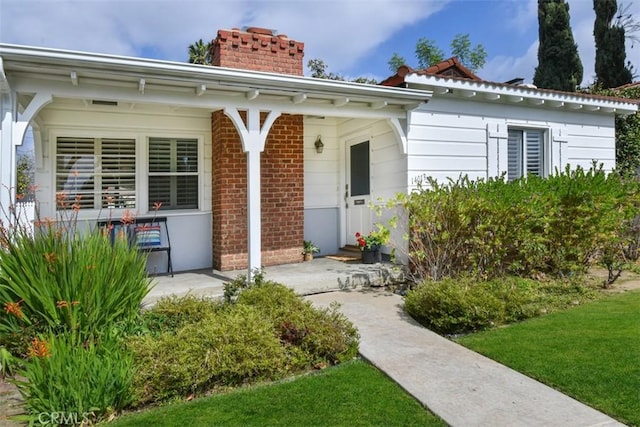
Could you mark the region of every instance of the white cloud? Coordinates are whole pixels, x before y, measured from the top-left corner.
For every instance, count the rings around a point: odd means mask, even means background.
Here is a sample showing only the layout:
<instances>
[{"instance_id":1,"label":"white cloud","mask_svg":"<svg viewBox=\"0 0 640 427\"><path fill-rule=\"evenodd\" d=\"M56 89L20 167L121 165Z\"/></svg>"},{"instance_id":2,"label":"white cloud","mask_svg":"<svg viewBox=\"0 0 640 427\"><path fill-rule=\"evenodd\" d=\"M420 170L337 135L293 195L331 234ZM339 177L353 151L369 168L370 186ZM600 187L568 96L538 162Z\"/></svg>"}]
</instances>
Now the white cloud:
<instances>
[{"instance_id":1,"label":"white cloud","mask_svg":"<svg viewBox=\"0 0 640 427\"><path fill-rule=\"evenodd\" d=\"M537 22L537 16L538 0L519 0L517 1L506 1L502 6L504 9L504 14L507 18L504 22L505 27L520 34L524 34L529 32L533 29L536 34L538 29Z\"/></svg>"},{"instance_id":2,"label":"white cloud","mask_svg":"<svg viewBox=\"0 0 640 427\"><path fill-rule=\"evenodd\" d=\"M487 63L483 69L477 73L487 80L497 82L504 82L516 78L524 78L526 83L531 83L537 62L538 41L537 40L530 45L526 52L521 57L507 56L499 56L491 58Z\"/></svg>"},{"instance_id":3,"label":"white cloud","mask_svg":"<svg viewBox=\"0 0 640 427\"><path fill-rule=\"evenodd\" d=\"M369 51L406 26L425 18L444 6L449 1L391 0L333 0L323 1L283 0L277 1L243 0L105 0L0 0L0 42L137 56L144 55L179 61L186 60L188 45L200 38L207 40L215 38L217 29L248 26L259 26L278 30L294 39L305 42L306 58L322 57L337 73L355 63Z\"/></svg>"}]
</instances>

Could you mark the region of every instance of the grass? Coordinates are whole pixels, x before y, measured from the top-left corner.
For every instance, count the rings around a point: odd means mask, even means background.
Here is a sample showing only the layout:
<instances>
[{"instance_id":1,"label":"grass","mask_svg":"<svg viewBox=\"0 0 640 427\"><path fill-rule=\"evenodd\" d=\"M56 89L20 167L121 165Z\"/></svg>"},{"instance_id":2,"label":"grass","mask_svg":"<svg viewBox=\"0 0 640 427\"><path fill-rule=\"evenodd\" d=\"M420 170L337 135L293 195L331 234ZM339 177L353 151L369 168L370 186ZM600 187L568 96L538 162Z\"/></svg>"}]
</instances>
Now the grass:
<instances>
[{"instance_id":1,"label":"grass","mask_svg":"<svg viewBox=\"0 0 640 427\"><path fill-rule=\"evenodd\" d=\"M444 422L429 412L395 383L374 367L362 361L353 361L290 381L248 388L187 402L174 404L124 416L110 425L115 427L134 426L214 425L233 426L359 426L447 426Z\"/></svg>"},{"instance_id":2,"label":"grass","mask_svg":"<svg viewBox=\"0 0 640 427\"><path fill-rule=\"evenodd\" d=\"M530 320L504 328L491 330L459 338L459 343L553 387L629 425L640 426L640 290L613 296L582 306Z\"/></svg>"}]
</instances>

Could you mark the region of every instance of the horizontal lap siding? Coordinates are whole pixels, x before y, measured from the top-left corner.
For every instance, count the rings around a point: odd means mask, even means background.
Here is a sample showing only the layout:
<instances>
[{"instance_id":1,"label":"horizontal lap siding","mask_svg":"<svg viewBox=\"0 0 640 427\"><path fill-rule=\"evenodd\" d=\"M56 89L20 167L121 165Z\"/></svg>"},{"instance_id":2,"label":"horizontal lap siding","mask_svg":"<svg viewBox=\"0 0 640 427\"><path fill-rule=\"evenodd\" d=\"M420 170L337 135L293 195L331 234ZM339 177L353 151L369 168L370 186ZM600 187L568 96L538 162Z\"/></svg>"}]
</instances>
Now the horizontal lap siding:
<instances>
[{"instance_id":1,"label":"horizontal lap siding","mask_svg":"<svg viewBox=\"0 0 640 427\"><path fill-rule=\"evenodd\" d=\"M448 178L455 179L462 175L467 175L473 178L485 178L487 174L487 151L486 122L482 117L470 116L433 111L429 112L418 113L412 117L411 126L409 134L410 140L407 163L408 173L408 184L411 189L415 186L416 179L425 176L429 176L440 182L445 182Z\"/></svg>"},{"instance_id":2,"label":"horizontal lap siding","mask_svg":"<svg viewBox=\"0 0 640 427\"><path fill-rule=\"evenodd\" d=\"M493 129L498 125L501 129L514 128L544 129L548 135L547 154L551 159L551 170L563 169L567 163L572 167L590 167L593 160L604 164L604 168L611 169L615 163L614 117L600 114L581 113L548 108L537 108L525 105L496 104L440 98L431 100L421 111L413 112L409 131L407 184L410 189L414 187L416 178L427 175L441 182L467 174L471 179L488 178L488 160L497 161L498 152L489 153L487 126ZM495 141L493 147L499 146Z\"/></svg>"},{"instance_id":3,"label":"horizontal lap siding","mask_svg":"<svg viewBox=\"0 0 640 427\"><path fill-rule=\"evenodd\" d=\"M602 164L606 170L612 170L615 166L615 132L613 128L596 124L572 125L568 126L567 133L568 137L567 160L573 167L580 166L584 168L590 168L595 160L598 164Z\"/></svg>"},{"instance_id":4,"label":"horizontal lap siding","mask_svg":"<svg viewBox=\"0 0 640 427\"><path fill-rule=\"evenodd\" d=\"M399 192L405 192L405 178L407 169L407 165L405 157L401 151L401 147L396 136L389 128L386 122L379 122L372 127L373 135L371 149L372 155L371 159L372 167L372 200L375 202L379 199L387 200L393 197Z\"/></svg>"},{"instance_id":5,"label":"horizontal lap siding","mask_svg":"<svg viewBox=\"0 0 640 427\"><path fill-rule=\"evenodd\" d=\"M320 119L304 118L304 208L316 208L337 207L340 201L339 196L340 168L340 147L336 134L335 120L330 118ZM319 134L324 145L323 153L317 153L314 143Z\"/></svg>"}]
</instances>

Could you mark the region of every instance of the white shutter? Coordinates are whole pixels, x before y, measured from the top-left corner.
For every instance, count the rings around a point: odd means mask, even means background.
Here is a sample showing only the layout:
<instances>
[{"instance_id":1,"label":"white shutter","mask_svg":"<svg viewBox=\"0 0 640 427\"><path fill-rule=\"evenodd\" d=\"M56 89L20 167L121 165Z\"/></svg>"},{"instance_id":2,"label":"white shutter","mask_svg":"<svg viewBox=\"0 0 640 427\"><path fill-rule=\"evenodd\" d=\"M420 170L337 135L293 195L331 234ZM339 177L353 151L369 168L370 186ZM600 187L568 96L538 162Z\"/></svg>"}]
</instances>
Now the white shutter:
<instances>
[{"instance_id":1,"label":"white shutter","mask_svg":"<svg viewBox=\"0 0 640 427\"><path fill-rule=\"evenodd\" d=\"M94 174L96 162L95 147L95 142L93 138L58 138L56 149L56 177L57 209L70 209L73 204L78 203L80 208L93 209L95 201L95 189Z\"/></svg>"},{"instance_id":2,"label":"white shutter","mask_svg":"<svg viewBox=\"0 0 640 427\"><path fill-rule=\"evenodd\" d=\"M507 176L508 180L513 180L522 176L523 168L523 155L522 150L523 146L522 142L523 138L523 132L518 130L509 130L508 135L508 171Z\"/></svg>"},{"instance_id":3,"label":"white shutter","mask_svg":"<svg viewBox=\"0 0 640 427\"><path fill-rule=\"evenodd\" d=\"M526 130L526 165L527 173L539 176L543 176L543 149L542 151L543 136L542 131L530 130Z\"/></svg>"},{"instance_id":4,"label":"white shutter","mask_svg":"<svg viewBox=\"0 0 640 427\"><path fill-rule=\"evenodd\" d=\"M135 140L131 139L97 138L75 138L61 137L56 140L56 190L59 194L58 199L58 209L70 209L75 203L82 209L97 209L108 207L135 208Z\"/></svg>"},{"instance_id":5,"label":"white shutter","mask_svg":"<svg viewBox=\"0 0 640 427\"><path fill-rule=\"evenodd\" d=\"M135 150L135 141L130 139L101 139L101 167L100 172L102 196L102 207L135 208L135 191L136 187L135 178L135 165L136 161Z\"/></svg>"}]
</instances>

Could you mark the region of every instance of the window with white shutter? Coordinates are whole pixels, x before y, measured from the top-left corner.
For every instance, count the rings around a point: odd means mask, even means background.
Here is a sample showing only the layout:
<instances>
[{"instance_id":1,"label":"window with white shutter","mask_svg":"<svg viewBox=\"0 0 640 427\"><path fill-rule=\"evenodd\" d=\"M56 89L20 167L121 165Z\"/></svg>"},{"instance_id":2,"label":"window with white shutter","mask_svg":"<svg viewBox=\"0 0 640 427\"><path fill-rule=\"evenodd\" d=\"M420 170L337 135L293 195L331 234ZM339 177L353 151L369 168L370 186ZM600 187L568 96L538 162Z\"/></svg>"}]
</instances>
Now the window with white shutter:
<instances>
[{"instance_id":1,"label":"window with white shutter","mask_svg":"<svg viewBox=\"0 0 640 427\"><path fill-rule=\"evenodd\" d=\"M525 129L521 130L510 129L508 133L508 167L507 176L508 180L513 180L526 175L531 174L539 176L544 176L544 158L545 154L544 147L544 130L530 130Z\"/></svg>"},{"instance_id":2,"label":"window with white shutter","mask_svg":"<svg viewBox=\"0 0 640 427\"><path fill-rule=\"evenodd\" d=\"M179 209L197 209L199 197L198 182L198 139L160 138L150 138L148 156L149 160L148 181L148 196L149 210L153 210L157 202L162 204L160 208L164 210Z\"/></svg>"},{"instance_id":3,"label":"window with white shutter","mask_svg":"<svg viewBox=\"0 0 640 427\"><path fill-rule=\"evenodd\" d=\"M136 195L135 174L136 164L135 139L103 138L81 138L59 137L56 141L56 188L58 209L76 208L81 209L123 208L136 209Z\"/></svg>"}]
</instances>

